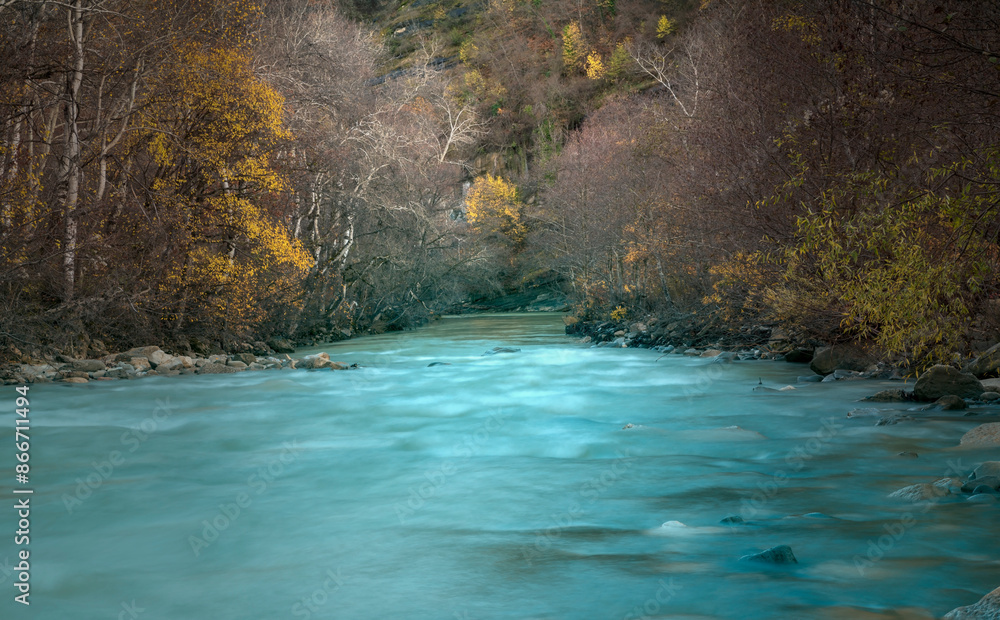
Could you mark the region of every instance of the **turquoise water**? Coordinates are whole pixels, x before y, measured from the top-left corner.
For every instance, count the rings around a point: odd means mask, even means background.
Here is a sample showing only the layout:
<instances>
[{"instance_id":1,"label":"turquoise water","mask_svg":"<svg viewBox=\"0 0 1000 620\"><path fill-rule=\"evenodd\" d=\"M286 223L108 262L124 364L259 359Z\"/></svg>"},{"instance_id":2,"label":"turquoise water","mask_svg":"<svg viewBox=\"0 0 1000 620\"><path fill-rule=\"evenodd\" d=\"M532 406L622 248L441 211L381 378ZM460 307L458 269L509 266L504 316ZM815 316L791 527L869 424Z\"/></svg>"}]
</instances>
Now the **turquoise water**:
<instances>
[{"instance_id":1,"label":"turquoise water","mask_svg":"<svg viewBox=\"0 0 1000 620\"><path fill-rule=\"evenodd\" d=\"M357 371L273 371L69 385L31 386L31 607L14 603L16 513L10 500L0 512L5 543L0 548L0 617L49 619L442 618L931 618L973 601L1000 584L1000 543L994 534L1000 505L974 505L955 500L933 505L900 504L885 496L901 486L943 478L956 463L964 476L980 461L1000 458L996 451L952 449L976 421L932 421L875 428L873 418L846 419L859 397L896 383L806 384L783 394L753 392L758 382L781 388L809 370L780 362L714 363L644 350L592 348L563 335L558 315L507 315L444 319L418 331L364 338L319 348L338 360L365 366ZM739 557L780 544L790 544L800 563L789 567L740 562ZM9 405L2 431L3 445L13 444L14 387L2 389ZM13 447L3 450L11 474L0 491L13 498ZM750 524L732 527L718 523L729 515L743 515ZM494 346L520 347L519 353L482 356ZM918 452L917 460L895 456L901 451Z\"/></svg>"}]
</instances>

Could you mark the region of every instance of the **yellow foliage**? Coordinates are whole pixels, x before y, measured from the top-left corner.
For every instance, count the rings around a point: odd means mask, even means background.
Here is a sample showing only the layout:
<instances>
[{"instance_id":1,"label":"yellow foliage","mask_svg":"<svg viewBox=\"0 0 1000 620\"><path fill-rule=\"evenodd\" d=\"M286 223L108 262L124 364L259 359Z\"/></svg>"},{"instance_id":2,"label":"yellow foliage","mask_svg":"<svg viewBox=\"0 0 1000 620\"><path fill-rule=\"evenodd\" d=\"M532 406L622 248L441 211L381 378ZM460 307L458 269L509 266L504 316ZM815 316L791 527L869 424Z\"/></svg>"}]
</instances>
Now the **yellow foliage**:
<instances>
[{"instance_id":1,"label":"yellow foliage","mask_svg":"<svg viewBox=\"0 0 1000 620\"><path fill-rule=\"evenodd\" d=\"M816 22L810 18L791 14L787 14L776 18L772 21L772 30L798 33L800 40L812 46L818 44L821 40Z\"/></svg>"},{"instance_id":2,"label":"yellow foliage","mask_svg":"<svg viewBox=\"0 0 1000 620\"><path fill-rule=\"evenodd\" d=\"M627 313L627 309L622 305L618 305L610 314L610 318L615 321L621 321L625 319Z\"/></svg>"},{"instance_id":3,"label":"yellow foliage","mask_svg":"<svg viewBox=\"0 0 1000 620\"><path fill-rule=\"evenodd\" d=\"M676 29L676 23L668 18L664 15L661 15L657 24L657 38L663 38L673 33Z\"/></svg>"},{"instance_id":4,"label":"yellow foliage","mask_svg":"<svg viewBox=\"0 0 1000 620\"><path fill-rule=\"evenodd\" d=\"M475 180L466 197L466 215L469 222L480 232L497 234L505 237L515 244L522 243L527 232L527 228L523 219L523 205L518 198L516 186L500 177L488 174Z\"/></svg>"},{"instance_id":5,"label":"yellow foliage","mask_svg":"<svg viewBox=\"0 0 1000 620\"><path fill-rule=\"evenodd\" d=\"M461 62L466 65L472 64L478 57L479 50L471 38L465 40L460 44L459 51L459 57Z\"/></svg>"},{"instance_id":6,"label":"yellow foliage","mask_svg":"<svg viewBox=\"0 0 1000 620\"><path fill-rule=\"evenodd\" d=\"M563 48L562 53L564 65L568 73L572 72L581 68L584 62L586 50L582 33L579 24L575 22L571 22L564 27L563 32Z\"/></svg>"},{"instance_id":7,"label":"yellow foliage","mask_svg":"<svg viewBox=\"0 0 1000 620\"><path fill-rule=\"evenodd\" d=\"M585 71L588 78L592 80L597 80L601 79L605 76L606 70L603 64L601 56L594 50L587 58Z\"/></svg>"},{"instance_id":8,"label":"yellow foliage","mask_svg":"<svg viewBox=\"0 0 1000 620\"><path fill-rule=\"evenodd\" d=\"M183 44L176 46L173 61L162 64L154 78L161 96L142 108L143 139L160 172L152 186L160 217L176 223L173 241L185 251L174 257L165 286L182 296L194 296L200 313L226 322L228 329L248 329L263 317L259 315L265 298L289 304L313 259L260 204L263 198L273 198L287 189L287 180L272 166L272 156L279 143L292 137L284 124L284 98L254 74L248 57L237 50Z\"/></svg>"}]
</instances>

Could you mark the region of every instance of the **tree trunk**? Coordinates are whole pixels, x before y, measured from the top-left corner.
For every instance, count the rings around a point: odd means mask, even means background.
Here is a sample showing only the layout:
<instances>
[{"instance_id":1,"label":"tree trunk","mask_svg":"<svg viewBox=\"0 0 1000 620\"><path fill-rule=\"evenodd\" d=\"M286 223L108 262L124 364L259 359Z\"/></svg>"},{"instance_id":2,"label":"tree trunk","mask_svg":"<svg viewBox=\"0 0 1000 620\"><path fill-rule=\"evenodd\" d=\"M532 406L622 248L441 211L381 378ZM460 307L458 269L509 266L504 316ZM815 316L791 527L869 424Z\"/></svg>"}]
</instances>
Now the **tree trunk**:
<instances>
[{"instance_id":1,"label":"tree trunk","mask_svg":"<svg viewBox=\"0 0 1000 620\"><path fill-rule=\"evenodd\" d=\"M78 239L77 210L79 202L80 184L79 100L84 68L84 33L83 0L75 0L67 15L69 37L73 45L73 68L67 75L67 82L64 94L64 148L60 165L60 181L58 197L62 209L64 224L62 269L63 273L63 300L67 302L73 299L75 286L76 254Z\"/></svg>"}]
</instances>

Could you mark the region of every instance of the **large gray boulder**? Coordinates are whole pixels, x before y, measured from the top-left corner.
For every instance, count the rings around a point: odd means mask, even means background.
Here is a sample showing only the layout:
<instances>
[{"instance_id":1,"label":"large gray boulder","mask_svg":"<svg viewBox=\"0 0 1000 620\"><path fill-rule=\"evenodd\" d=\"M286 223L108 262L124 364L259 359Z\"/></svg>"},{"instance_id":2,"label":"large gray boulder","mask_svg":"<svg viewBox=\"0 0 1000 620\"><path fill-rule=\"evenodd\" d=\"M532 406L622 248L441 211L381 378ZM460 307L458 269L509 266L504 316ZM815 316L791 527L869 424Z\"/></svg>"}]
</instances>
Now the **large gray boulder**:
<instances>
[{"instance_id":1,"label":"large gray boulder","mask_svg":"<svg viewBox=\"0 0 1000 620\"><path fill-rule=\"evenodd\" d=\"M990 390L996 392L1000 392L1000 378L990 378L986 379L982 379L981 382L985 389Z\"/></svg>"},{"instance_id":2,"label":"large gray boulder","mask_svg":"<svg viewBox=\"0 0 1000 620\"><path fill-rule=\"evenodd\" d=\"M233 360L242 362L248 366L253 363L257 362L257 358L253 353L237 353L232 355L230 359Z\"/></svg>"},{"instance_id":3,"label":"large gray boulder","mask_svg":"<svg viewBox=\"0 0 1000 620\"><path fill-rule=\"evenodd\" d=\"M71 364L72 370L88 372L96 372L101 370L105 370L106 367L103 361L94 359L86 359L84 360L74 360Z\"/></svg>"},{"instance_id":4,"label":"large gray boulder","mask_svg":"<svg viewBox=\"0 0 1000 620\"><path fill-rule=\"evenodd\" d=\"M167 363L175 357L159 349L152 351L146 356L150 364L153 368L157 368L161 365Z\"/></svg>"},{"instance_id":5,"label":"large gray boulder","mask_svg":"<svg viewBox=\"0 0 1000 620\"><path fill-rule=\"evenodd\" d=\"M858 371L864 371L873 363L873 359L861 349L850 345L835 345L817 349L810 363L810 368L816 373L822 375L828 375L839 369Z\"/></svg>"},{"instance_id":6,"label":"large gray boulder","mask_svg":"<svg viewBox=\"0 0 1000 620\"><path fill-rule=\"evenodd\" d=\"M928 483L917 483L897 490L889 494L890 498L913 502L919 502L941 498L949 494L949 490L946 486Z\"/></svg>"},{"instance_id":7,"label":"large gray boulder","mask_svg":"<svg viewBox=\"0 0 1000 620\"><path fill-rule=\"evenodd\" d=\"M980 378L991 377L996 377L1000 372L1000 343L991 347L969 363L963 370Z\"/></svg>"},{"instance_id":8,"label":"large gray boulder","mask_svg":"<svg viewBox=\"0 0 1000 620\"><path fill-rule=\"evenodd\" d=\"M965 398L978 398L985 390L977 378L971 374L963 373L953 367L945 365L935 365L923 373L918 379L914 387L913 394L918 400L933 401L947 395L953 395Z\"/></svg>"},{"instance_id":9,"label":"large gray boulder","mask_svg":"<svg viewBox=\"0 0 1000 620\"><path fill-rule=\"evenodd\" d=\"M123 361L127 362L136 357L142 357L148 359L156 352L162 352L158 346L146 346L144 347L137 347L121 353L116 356L116 361Z\"/></svg>"},{"instance_id":10,"label":"large gray boulder","mask_svg":"<svg viewBox=\"0 0 1000 620\"><path fill-rule=\"evenodd\" d=\"M1000 586L984 596L975 604L957 608L953 610L944 616L944 620L1000 620Z\"/></svg>"},{"instance_id":11,"label":"large gray boulder","mask_svg":"<svg viewBox=\"0 0 1000 620\"><path fill-rule=\"evenodd\" d=\"M1000 423L986 423L976 427L964 434L960 441L960 447L974 448L1000 446Z\"/></svg>"}]
</instances>

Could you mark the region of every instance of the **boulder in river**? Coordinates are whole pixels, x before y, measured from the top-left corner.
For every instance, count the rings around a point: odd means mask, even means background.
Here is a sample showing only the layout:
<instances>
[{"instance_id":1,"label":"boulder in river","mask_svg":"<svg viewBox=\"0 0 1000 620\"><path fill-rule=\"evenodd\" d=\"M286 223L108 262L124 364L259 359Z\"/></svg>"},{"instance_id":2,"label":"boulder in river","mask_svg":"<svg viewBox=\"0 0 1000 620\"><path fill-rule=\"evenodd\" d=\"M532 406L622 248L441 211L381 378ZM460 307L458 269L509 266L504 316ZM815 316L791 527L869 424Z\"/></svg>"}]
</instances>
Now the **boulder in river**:
<instances>
[{"instance_id":1,"label":"boulder in river","mask_svg":"<svg viewBox=\"0 0 1000 620\"><path fill-rule=\"evenodd\" d=\"M950 494L948 488L934 484L928 483L919 483L904 487L889 494L890 498L914 502L936 499Z\"/></svg>"},{"instance_id":2,"label":"boulder in river","mask_svg":"<svg viewBox=\"0 0 1000 620\"><path fill-rule=\"evenodd\" d=\"M792 363L809 363L813 360L814 354L813 350L799 348L795 348L785 353L785 361Z\"/></svg>"},{"instance_id":3,"label":"boulder in river","mask_svg":"<svg viewBox=\"0 0 1000 620\"><path fill-rule=\"evenodd\" d=\"M861 400L871 402L904 402L913 400L912 393L899 389L889 389L887 390L883 390Z\"/></svg>"},{"instance_id":4,"label":"boulder in river","mask_svg":"<svg viewBox=\"0 0 1000 620\"><path fill-rule=\"evenodd\" d=\"M739 561L750 561L777 564L798 564L797 560L793 553L791 548L787 545L780 545L766 550L759 553L742 556Z\"/></svg>"},{"instance_id":5,"label":"boulder in river","mask_svg":"<svg viewBox=\"0 0 1000 620\"><path fill-rule=\"evenodd\" d=\"M996 392L1000 392L1000 378L988 378L986 379L982 379L981 383L984 387L984 389L989 390Z\"/></svg>"},{"instance_id":6,"label":"boulder in river","mask_svg":"<svg viewBox=\"0 0 1000 620\"><path fill-rule=\"evenodd\" d=\"M960 443L961 447L975 448L1000 446L1000 423L987 423L978 426L969 431L962 436Z\"/></svg>"},{"instance_id":7,"label":"boulder in river","mask_svg":"<svg viewBox=\"0 0 1000 620\"><path fill-rule=\"evenodd\" d=\"M972 473L969 477L970 480L993 476L1000 477L1000 461L986 461L979 465Z\"/></svg>"},{"instance_id":8,"label":"boulder in river","mask_svg":"<svg viewBox=\"0 0 1000 620\"><path fill-rule=\"evenodd\" d=\"M984 476L979 478L973 479L965 483L961 488L962 492L969 493L974 493L978 487L987 487L993 491L1000 489L1000 477L996 476Z\"/></svg>"},{"instance_id":9,"label":"boulder in river","mask_svg":"<svg viewBox=\"0 0 1000 620\"><path fill-rule=\"evenodd\" d=\"M936 400L935 404L941 407L942 410L946 411L959 410L963 410L968 408L968 406L964 399L955 395L945 395Z\"/></svg>"},{"instance_id":10,"label":"boulder in river","mask_svg":"<svg viewBox=\"0 0 1000 620\"><path fill-rule=\"evenodd\" d=\"M960 371L950 366L944 365L935 365L920 375L914 387L913 394L918 400L933 401L946 395L953 395L965 398L977 398L985 391L983 386L975 376Z\"/></svg>"},{"instance_id":11,"label":"boulder in river","mask_svg":"<svg viewBox=\"0 0 1000 620\"><path fill-rule=\"evenodd\" d=\"M828 347L824 347L816 350L810 364L810 368L816 373L822 375L828 375L839 369L847 370L862 371L866 370L873 361L871 357L859 348L848 345L836 345Z\"/></svg>"},{"instance_id":12,"label":"boulder in river","mask_svg":"<svg viewBox=\"0 0 1000 620\"><path fill-rule=\"evenodd\" d=\"M1000 586L981 598L977 603L970 605L957 608L953 610L944 616L944 620L1000 620Z\"/></svg>"}]
</instances>

